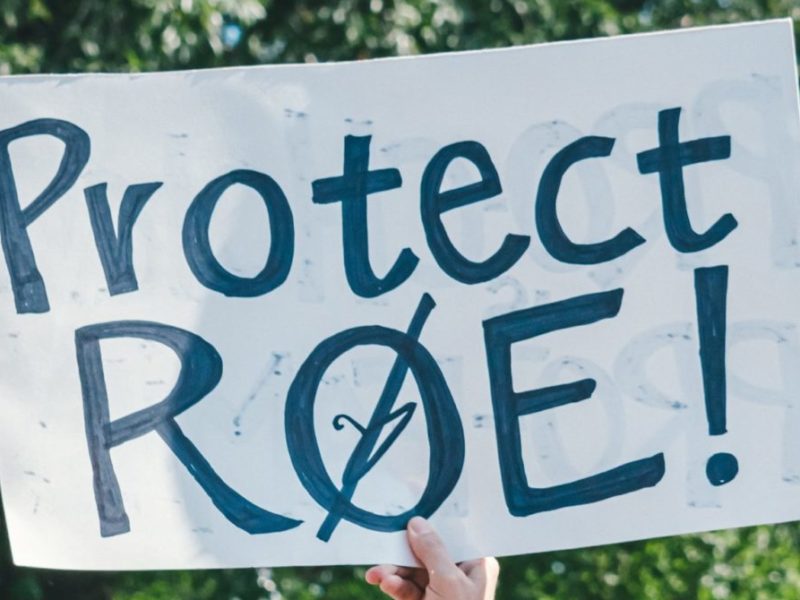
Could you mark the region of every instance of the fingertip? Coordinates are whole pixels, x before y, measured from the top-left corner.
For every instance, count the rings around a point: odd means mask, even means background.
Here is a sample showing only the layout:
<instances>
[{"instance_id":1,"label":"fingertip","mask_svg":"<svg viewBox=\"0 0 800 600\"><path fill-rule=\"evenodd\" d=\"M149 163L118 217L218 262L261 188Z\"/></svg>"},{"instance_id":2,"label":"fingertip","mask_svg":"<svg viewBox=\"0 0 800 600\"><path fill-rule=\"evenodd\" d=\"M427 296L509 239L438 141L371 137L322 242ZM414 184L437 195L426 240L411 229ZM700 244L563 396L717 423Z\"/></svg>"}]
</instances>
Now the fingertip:
<instances>
[{"instance_id":1,"label":"fingertip","mask_svg":"<svg viewBox=\"0 0 800 600\"><path fill-rule=\"evenodd\" d=\"M415 535L423 535L434 532L429 522L424 518L420 516L414 516L408 521L407 528L408 532Z\"/></svg>"},{"instance_id":2,"label":"fingertip","mask_svg":"<svg viewBox=\"0 0 800 600\"><path fill-rule=\"evenodd\" d=\"M382 564L370 567L365 574L365 578L368 583L376 585L380 583L387 578L395 575L401 579L412 575L413 571L409 568L388 564Z\"/></svg>"},{"instance_id":3,"label":"fingertip","mask_svg":"<svg viewBox=\"0 0 800 600\"><path fill-rule=\"evenodd\" d=\"M499 576L500 566L496 558L492 557L486 557L467 561L465 561L459 564L459 568L471 579L479 579L489 581L496 581Z\"/></svg>"},{"instance_id":4,"label":"fingertip","mask_svg":"<svg viewBox=\"0 0 800 600\"><path fill-rule=\"evenodd\" d=\"M403 579L396 575L389 575L381 580L379 587L385 593L393 597L397 597L403 586Z\"/></svg>"},{"instance_id":5,"label":"fingertip","mask_svg":"<svg viewBox=\"0 0 800 600\"><path fill-rule=\"evenodd\" d=\"M414 517L409 522L407 527L409 544L413 554L427 571L429 576L432 580L435 578L440 579L453 578L462 573L453 562L443 541L433 527L426 519L419 517Z\"/></svg>"},{"instance_id":6,"label":"fingertip","mask_svg":"<svg viewBox=\"0 0 800 600\"><path fill-rule=\"evenodd\" d=\"M492 574L497 578L499 575L500 569L500 565L498 560L494 557L485 557L486 564L488 571Z\"/></svg>"}]
</instances>

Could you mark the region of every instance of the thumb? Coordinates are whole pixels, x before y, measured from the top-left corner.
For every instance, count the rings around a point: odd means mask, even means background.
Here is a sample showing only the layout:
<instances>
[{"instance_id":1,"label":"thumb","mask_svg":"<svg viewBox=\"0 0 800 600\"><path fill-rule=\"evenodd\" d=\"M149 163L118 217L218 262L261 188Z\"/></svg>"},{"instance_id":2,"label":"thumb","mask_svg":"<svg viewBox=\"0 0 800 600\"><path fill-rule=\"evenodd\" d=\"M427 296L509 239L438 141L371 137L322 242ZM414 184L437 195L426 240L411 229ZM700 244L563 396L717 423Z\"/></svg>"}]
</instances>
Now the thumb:
<instances>
[{"instance_id":1,"label":"thumb","mask_svg":"<svg viewBox=\"0 0 800 600\"><path fill-rule=\"evenodd\" d=\"M450 557L444 544L441 539L428 522L423 517L413 517L408 524L408 540L412 551L428 572L431 581L436 588L436 580L447 580L459 576L461 572Z\"/></svg>"}]
</instances>

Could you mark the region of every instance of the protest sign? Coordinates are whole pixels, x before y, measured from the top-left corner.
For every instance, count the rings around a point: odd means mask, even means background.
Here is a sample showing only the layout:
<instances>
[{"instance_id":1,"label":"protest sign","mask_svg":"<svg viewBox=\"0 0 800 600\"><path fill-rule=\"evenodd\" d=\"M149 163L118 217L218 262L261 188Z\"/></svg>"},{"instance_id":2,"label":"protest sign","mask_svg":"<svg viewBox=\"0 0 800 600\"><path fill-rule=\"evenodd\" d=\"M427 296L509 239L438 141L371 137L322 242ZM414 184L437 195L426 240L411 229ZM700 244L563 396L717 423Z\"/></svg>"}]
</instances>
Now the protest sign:
<instances>
[{"instance_id":1,"label":"protest sign","mask_svg":"<svg viewBox=\"0 0 800 600\"><path fill-rule=\"evenodd\" d=\"M800 518L800 244L800 126L791 21L776 22L481 52L342 64L244 68L177 73L11 77L0 79L0 236L4 260L0 269L0 482L16 564L79 569L203 568L260 565L410 562L402 528L415 513L431 517L456 559L547 550Z\"/></svg>"}]
</instances>

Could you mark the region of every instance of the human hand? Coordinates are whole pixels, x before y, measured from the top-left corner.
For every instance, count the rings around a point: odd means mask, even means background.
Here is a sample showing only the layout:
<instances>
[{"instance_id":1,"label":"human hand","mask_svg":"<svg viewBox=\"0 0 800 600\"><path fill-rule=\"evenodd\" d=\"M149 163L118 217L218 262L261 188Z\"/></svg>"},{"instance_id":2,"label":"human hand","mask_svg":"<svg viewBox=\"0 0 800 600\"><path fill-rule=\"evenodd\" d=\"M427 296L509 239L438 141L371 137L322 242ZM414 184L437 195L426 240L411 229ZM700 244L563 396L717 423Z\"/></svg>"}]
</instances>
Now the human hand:
<instances>
[{"instance_id":1,"label":"human hand","mask_svg":"<svg viewBox=\"0 0 800 600\"><path fill-rule=\"evenodd\" d=\"M442 541L427 521L420 517L415 517L410 520L407 529L408 541L412 551L423 567L419 568L400 567L391 565L381 565L370 568L365 575L366 581L373 585L378 585L382 591L394 600L493 600L499 574L499 566L496 558L483 558L455 564L450 557Z\"/></svg>"}]
</instances>

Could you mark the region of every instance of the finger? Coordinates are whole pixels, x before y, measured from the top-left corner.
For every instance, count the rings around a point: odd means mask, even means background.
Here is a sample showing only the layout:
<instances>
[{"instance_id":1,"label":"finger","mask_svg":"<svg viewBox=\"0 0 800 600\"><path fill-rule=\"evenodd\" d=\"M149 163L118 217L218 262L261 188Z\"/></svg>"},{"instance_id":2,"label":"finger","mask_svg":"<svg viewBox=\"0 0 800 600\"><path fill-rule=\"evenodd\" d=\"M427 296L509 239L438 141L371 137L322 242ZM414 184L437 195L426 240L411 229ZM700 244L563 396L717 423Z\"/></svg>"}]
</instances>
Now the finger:
<instances>
[{"instance_id":1,"label":"finger","mask_svg":"<svg viewBox=\"0 0 800 600\"><path fill-rule=\"evenodd\" d=\"M420 517L415 517L408 523L408 538L412 551L428 572L430 580L434 587L438 587L435 581L450 581L463 575L450 557L443 542L426 520Z\"/></svg>"},{"instance_id":2,"label":"finger","mask_svg":"<svg viewBox=\"0 0 800 600\"><path fill-rule=\"evenodd\" d=\"M474 560L463 561L458 564L459 569L461 569L465 574L469 575L472 570L483 566L483 559L472 559Z\"/></svg>"},{"instance_id":3,"label":"finger","mask_svg":"<svg viewBox=\"0 0 800 600\"><path fill-rule=\"evenodd\" d=\"M459 567L469 578L478 573L482 573L486 575L488 579L494 578L496 579L499 575L499 564L494 557L486 557L467 561L459 563Z\"/></svg>"},{"instance_id":4,"label":"finger","mask_svg":"<svg viewBox=\"0 0 800 600\"><path fill-rule=\"evenodd\" d=\"M475 585L478 590L483 590L483 598L492 600L495 596L495 590L499 575L499 564L494 557L489 557L470 561L465 561L459 565L469 579Z\"/></svg>"},{"instance_id":5,"label":"finger","mask_svg":"<svg viewBox=\"0 0 800 600\"><path fill-rule=\"evenodd\" d=\"M384 564L371 567L365 574L365 578L368 583L375 585L379 584L385 578L391 575L397 575L403 578L411 579L415 579L421 569L415 569L392 565Z\"/></svg>"},{"instance_id":6,"label":"finger","mask_svg":"<svg viewBox=\"0 0 800 600\"><path fill-rule=\"evenodd\" d=\"M495 598L495 594L500 572L500 565L496 558L492 557L484 558L485 564L485 571L487 579L487 585L485 593L485 600L491 600Z\"/></svg>"},{"instance_id":7,"label":"finger","mask_svg":"<svg viewBox=\"0 0 800 600\"><path fill-rule=\"evenodd\" d=\"M474 587L479 590L483 590L486 588L488 579L482 558L475 561L469 561L469 563L462 563L460 567Z\"/></svg>"},{"instance_id":8,"label":"finger","mask_svg":"<svg viewBox=\"0 0 800 600\"><path fill-rule=\"evenodd\" d=\"M375 585L379 585L383 579L391 575L397 575L414 583L421 589L427 587L429 580L427 570L420 568L415 568L401 567L393 565L379 565L369 568L365 574L365 580L370 584Z\"/></svg>"},{"instance_id":9,"label":"finger","mask_svg":"<svg viewBox=\"0 0 800 600\"><path fill-rule=\"evenodd\" d=\"M397 575L389 575L381 581L380 586L381 591L388 595L395 600L420 600L423 596L422 590L414 583Z\"/></svg>"},{"instance_id":10,"label":"finger","mask_svg":"<svg viewBox=\"0 0 800 600\"><path fill-rule=\"evenodd\" d=\"M367 582L372 585L378 585L382 580L385 576L381 571L382 566L374 566L367 570L364 577Z\"/></svg>"}]
</instances>

